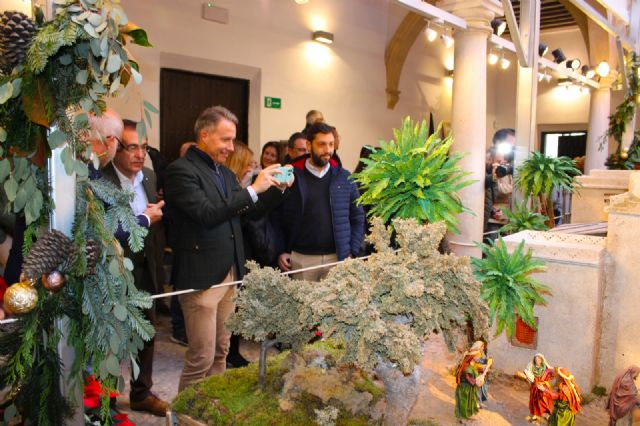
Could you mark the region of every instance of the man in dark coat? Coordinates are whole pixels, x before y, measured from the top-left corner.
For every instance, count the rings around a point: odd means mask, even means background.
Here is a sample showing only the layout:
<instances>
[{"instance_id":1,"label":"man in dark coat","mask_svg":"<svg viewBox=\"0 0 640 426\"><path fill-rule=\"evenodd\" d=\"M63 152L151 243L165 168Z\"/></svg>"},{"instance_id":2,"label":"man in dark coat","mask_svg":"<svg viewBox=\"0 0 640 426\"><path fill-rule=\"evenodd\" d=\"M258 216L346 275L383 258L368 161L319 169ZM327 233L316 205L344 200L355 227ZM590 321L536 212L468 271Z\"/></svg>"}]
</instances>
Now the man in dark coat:
<instances>
[{"instance_id":1,"label":"man in dark coat","mask_svg":"<svg viewBox=\"0 0 640 426\"><path fill-rule=\"evenodd\" d=\"M279 256L279 267L285 271L330 263L359 255L364 233L364 209L356 203L359 193L355 183L349 179L350 173L346 170L333 158L335 139L334 129L326 123L317 122L308 128L307 133L309 154L296 159L292 164L296 181L289 196L284 202L279 212L280 216L279 224L286 246L286 251ZM329 271L327 267L295 274L297 278L318 281Z\"/></svg>"},{"instance_id":2,"label":"man in dark coat","mask_svg":"<svg viewBox=\"0 0 640 426\"><path fill-rule=\"evenodd\" d=\"M207 376L224 373L230 335L223 324L234 309L235 285L209 288L215 284L237 280L243 277L245 259L240 216L269 204L270 200L281 198L284 188L274 176L278 171L279 163L263 169L253 183L245 189L240 186L234 174L223 165L227 157L233 150L233 142L236 136L237 118L226 108L218 106L208 108L199 115L194 127L198 145L189 149L184 156L175 161L167 167L165 177L165 199L172 216L172 224L175 235L174 247L173 282L177 290L194 288L202 291L180 295L179 299L184 313L188 344L184 366L179 385L180 390Z\"/></svg>"},{"instance_id":3,"label":"man in dark coat","mask_svg":"<svg viewBox=\"0 0 640 426\"><path fill-rule=\"evenodd\" d=\"M148 232L144 242L144 249L136 253L132 252L124 238L120 241L127 257L134 263L133 275L136 287L152 294L157 293L155 242L161 219L164 202L157 202L156 185L156 177L153 171L143 166L148 147L147 140L140 140L136 130L136 123L125 119L123 134L112 162L102 169L104 178L134 194L131 206L139 225L146 227ZM138 354L140 370L138 377L131 382L130 405L132 410L149 412L158 416L165 416L169 404L157 397L151 392L152 384L154 339L144 343L144 347ZM155 325L155 311L153 306L143 312L151 324Z\"/></svg>"}]
</instances>

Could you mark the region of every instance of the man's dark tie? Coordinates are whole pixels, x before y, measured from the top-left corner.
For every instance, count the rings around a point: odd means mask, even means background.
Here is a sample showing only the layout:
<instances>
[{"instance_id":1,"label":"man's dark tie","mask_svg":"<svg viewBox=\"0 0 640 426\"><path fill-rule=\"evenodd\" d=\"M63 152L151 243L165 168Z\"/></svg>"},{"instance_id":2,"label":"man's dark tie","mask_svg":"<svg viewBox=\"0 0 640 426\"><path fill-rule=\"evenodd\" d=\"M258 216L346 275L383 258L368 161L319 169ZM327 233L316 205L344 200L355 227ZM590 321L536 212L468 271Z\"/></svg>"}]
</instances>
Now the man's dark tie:
<instances>
[{"instance_id":1,"label":"man's dark tie","mask_svg":"<svg viewBox=\"0 0 640 426\"><path fill-rule=\"evenodd\" d=\"M227 195L228 196L226 187L225 183L225 179L223 174L220 168L221 166L217 164L215 164L215 174L219 185L226 199Z\"/></svg>"}]
</instances>

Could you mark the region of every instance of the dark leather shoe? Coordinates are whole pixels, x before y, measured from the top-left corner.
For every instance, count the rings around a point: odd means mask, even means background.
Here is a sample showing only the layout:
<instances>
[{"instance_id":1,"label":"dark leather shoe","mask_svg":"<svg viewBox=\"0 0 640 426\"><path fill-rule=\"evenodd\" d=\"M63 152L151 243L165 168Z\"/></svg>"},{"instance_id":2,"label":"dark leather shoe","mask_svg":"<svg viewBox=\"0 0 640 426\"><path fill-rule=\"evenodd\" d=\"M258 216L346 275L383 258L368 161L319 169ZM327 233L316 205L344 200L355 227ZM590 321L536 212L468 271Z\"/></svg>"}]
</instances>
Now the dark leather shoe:
<instances>
[{"instance_id":1,"label":"dark leather shoe","mask_svg":"<svg viewBox=\"0 0 640 426\"><path fill-rule=\"evenodd\" d=\"M134 411L142 411L147 412L160 417L165 417L167 411L169 407L168 403L158 398L154 395L150 395L141 401L135 402L130 402L130 408Z\"/></svg>"}]
</instances>

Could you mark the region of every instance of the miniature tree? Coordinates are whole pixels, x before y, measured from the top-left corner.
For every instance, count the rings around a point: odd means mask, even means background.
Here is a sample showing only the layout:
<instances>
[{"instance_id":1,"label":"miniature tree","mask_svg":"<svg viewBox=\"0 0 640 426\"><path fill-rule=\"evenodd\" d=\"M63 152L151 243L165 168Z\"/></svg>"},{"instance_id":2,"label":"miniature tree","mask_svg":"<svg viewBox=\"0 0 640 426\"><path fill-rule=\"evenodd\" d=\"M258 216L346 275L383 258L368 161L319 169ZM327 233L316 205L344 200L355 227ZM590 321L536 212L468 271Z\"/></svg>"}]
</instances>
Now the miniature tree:
<instances>
[{"instance_id":1,"label":"miniature tree","mask_svg":"<svg viewBox=\"0 0 640 426\"><path fill-rule=\"evenodd\" d=\"M244 286L237 296L236 303L238 307L237 311L227 320L226 325L236 333L243 335L247 338L261 343L259 365L260 385L264 386L266 371L266 353L269 347L273 346L277 341L291 346L294 352L301 350L303 345L312 339L313 335L312 329L313 325L301 321L300 316L308 317L304 314L305 309L294 296L308 288L310 283L303 281L294 281L271 268L260 268L256 262L248 262L247 266L250 272L243 281Z\"/></svg>"},{"instance_id":2,"label":"miniature tree","mask_svg":"<svg viewBox=\"0 0 640 426\"><path fill-rule=\"evenodd\" d=\"M468 319L472 320L477 335L484 335L487 329L487 307L480 297L480 286L473 276L468 258L440 254L437 248L447 229L443 222L421 226L413 219L394 219L393 224L400 250L390 249L390 233L380 218L374 218L370 240L378 251L368 259L349 259L333 268L325 279L318 283L290 280L270 268L259 269L255 263L249 263L250 272L244 279L245 288L236 299L238 310L226 324L234 331L257 341L269 342L274 333L280 341L291 344L295 352L312 337L311 330L317 325L326 337L334 337L344 342L345 351L339 362L374 370L384 383L387 402L385 425L402 425L407 423L409 413L418 396L420 372L418 365L422 354L422 341L433 332L442 333L450 350L454 348L456 329L465 327ZM264 371L261 366L261 381L264 382Z\"/></svg>"}]
</instances>

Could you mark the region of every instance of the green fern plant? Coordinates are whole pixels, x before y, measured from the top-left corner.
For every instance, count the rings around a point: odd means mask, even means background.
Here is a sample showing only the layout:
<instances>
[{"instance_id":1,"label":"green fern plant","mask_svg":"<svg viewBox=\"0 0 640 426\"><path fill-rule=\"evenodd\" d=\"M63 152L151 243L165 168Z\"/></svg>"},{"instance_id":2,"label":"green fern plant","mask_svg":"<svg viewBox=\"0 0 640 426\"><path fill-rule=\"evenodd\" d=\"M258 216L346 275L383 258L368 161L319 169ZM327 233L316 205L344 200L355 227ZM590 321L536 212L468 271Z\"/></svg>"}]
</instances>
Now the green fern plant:
<instances>
[{"instance_id":1,"label":"green fern plant","mask_svg":"<svg viewBox=\"0 0 640 426\"><path fill-rule=\"evenodd\" d=\"M525 230L545 230L549 229L546 223L546 217L539 213L533 211L528 208L528 202L525 200L520 203L515 205L513 211L506 208L501 209L503 213L508 220L508 223L501 227L498 232L503 235L516 233Z\"/></svg>"},{"instance_id":2,"label":"green fern plant","mask_svg":"<svg viewBox=\"0 0 640 426\"><path fill-rule=\"evenodd\" d=\"M555 224L554 219L552 196L552 192L554 188L561 188L574 193L577 189L577 184L576 177L581 174L580 170L576 168L575 161L567 157L561 157L555 158L547 156L539 152L532 152L530 156L523 163L517 170L515 182L516 185L524 195L532 200L538 211L546 215L548 219L548 226L552 228Z\"/></svg>"},{"instance_id":3,"label":"green fern plant","mask_svg":"<svg viewBox=\"0 0 640 426\"><path fill-rule=\"evenodd\" d=\"M530 276L534 273L546 270L544 262L533 259L531 250L524 252L524 240L519 244L512 254L508 253L505 243L501 237L496 242L492 241L488 244L478 244L484 255L484 259L471 258L475 277L482 284L481 291L481 298L489 305L489 316L491 323L496 322L496 337L505 329L509 339L513 336L517 316L535 330L536 326L533 310L535 304L547 304L542 294L550 294L550 288Z\"/></svg>"},{"instance_id":4,"label":"green fern plant","mask_svg":"<svg viewBox=\"0 0 640 426\"><path fill-rule=\"evenodd\" d=\"M443 139L437 136L441 133L441 123L434 135L428 136L428 125L424 119L420 125L414 123L409 116L403 120L402 129L394 129L394 140L389 142L381 141L379 148L371 148L372 152L368 159L361 159L367 165L362 172L352 174L355 181L359 183L363 193L358 200L361 204L370 205L369 216L380 216L386 223L395 218L414 218L421 222L433 223L439 221L444 221L450 231L457 232L457 213L470 212L462 203L456 192L474 182L466 178L469 174L461 170L457 164L464 154L448 152L454 140L450 135Z\"/></svg>"}]
</instances>

